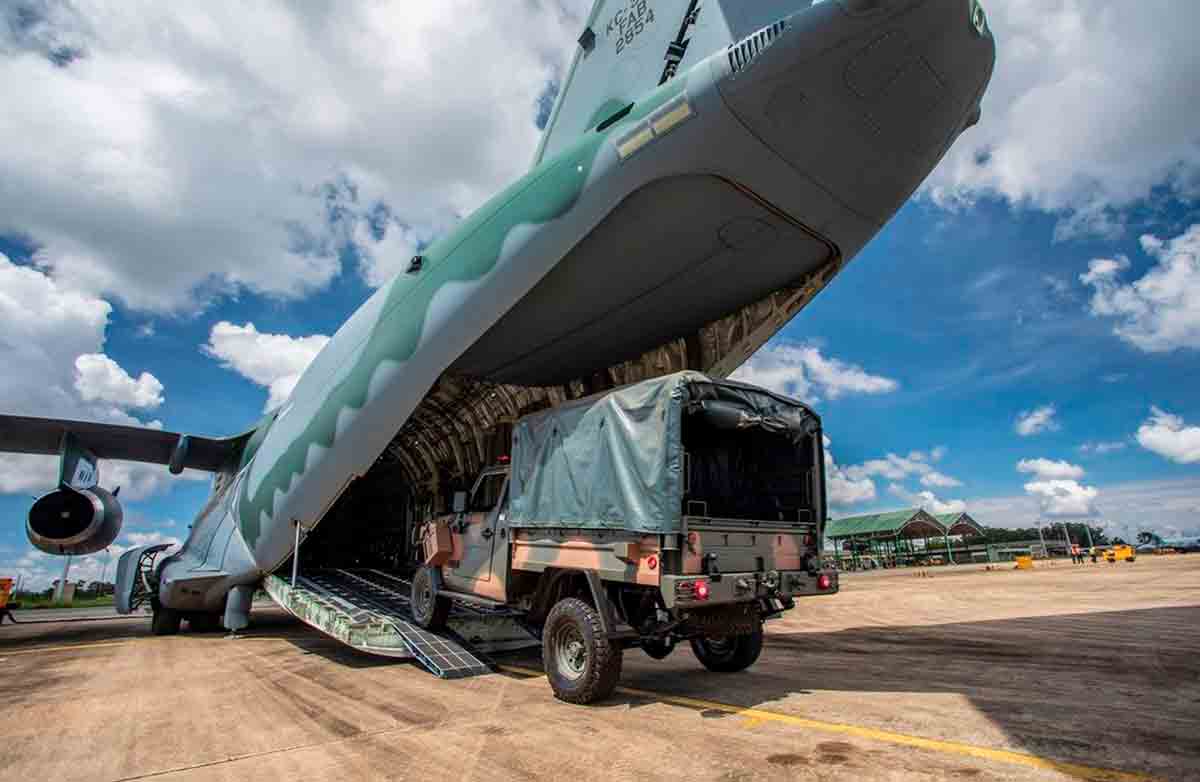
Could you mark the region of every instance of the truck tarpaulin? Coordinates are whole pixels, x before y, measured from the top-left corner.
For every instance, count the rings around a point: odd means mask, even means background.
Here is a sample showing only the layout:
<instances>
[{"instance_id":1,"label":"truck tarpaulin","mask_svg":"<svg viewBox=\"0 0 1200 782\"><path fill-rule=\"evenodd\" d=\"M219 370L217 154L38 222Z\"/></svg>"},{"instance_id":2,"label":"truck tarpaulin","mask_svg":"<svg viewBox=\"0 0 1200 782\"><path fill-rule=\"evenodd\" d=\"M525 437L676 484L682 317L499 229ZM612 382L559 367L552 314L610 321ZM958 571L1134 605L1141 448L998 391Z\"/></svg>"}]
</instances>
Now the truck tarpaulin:
<instances>
[{"instance_id":1,"label":"truck tarpaulin","mask_svg":"<svg viewBox=\"0 0 1200 782\"><path fill-rule=\"evenodd\" d=\"M758 428L798 439L819 430L817 417L799 402L735 382L711 379L697 372L681 372L612 390L524 417L514 426L509 526L517 527L604 528L663 534L680 532L683 483L682 425L686 415L699 415L718 428Z\"/></svg>"}]
</instances>

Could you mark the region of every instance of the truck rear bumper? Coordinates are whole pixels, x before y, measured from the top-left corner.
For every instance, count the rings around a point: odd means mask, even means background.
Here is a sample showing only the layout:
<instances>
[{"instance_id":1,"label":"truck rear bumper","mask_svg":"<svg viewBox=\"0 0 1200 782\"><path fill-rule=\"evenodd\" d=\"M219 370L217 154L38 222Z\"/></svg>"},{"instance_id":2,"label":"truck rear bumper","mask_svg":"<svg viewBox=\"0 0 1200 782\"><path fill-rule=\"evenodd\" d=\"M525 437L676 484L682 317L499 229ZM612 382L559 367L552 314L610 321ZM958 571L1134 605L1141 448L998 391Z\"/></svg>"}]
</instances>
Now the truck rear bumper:
<instances>
[{"instance_id":1,"label":"truck rear bumper","mask_svg":"<svg viewBox=\"0 0 1200 782\"><path fill-rule=\"evenodd\" d=\"M662 575L661 588L666 608L691 608L747 601L758 598L791 597L833 594L839 590L837 571L827 570L812 574L806 571L737 572L708 575Z\"/></svg>"}]
</instances>

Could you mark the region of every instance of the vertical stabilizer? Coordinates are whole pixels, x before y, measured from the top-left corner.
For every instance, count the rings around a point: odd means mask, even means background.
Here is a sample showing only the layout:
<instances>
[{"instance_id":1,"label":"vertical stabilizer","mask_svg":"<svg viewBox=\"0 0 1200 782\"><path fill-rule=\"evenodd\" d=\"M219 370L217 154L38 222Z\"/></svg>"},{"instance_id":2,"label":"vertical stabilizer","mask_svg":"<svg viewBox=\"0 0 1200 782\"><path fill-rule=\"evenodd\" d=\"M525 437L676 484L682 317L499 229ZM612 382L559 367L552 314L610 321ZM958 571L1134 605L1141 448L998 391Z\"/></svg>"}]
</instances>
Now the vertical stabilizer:
<instances>
[{"instance_id":1,"label":"vertical stabilizer","mask_svg":"<svg viewBox=\"0 0 1200 782\"><path fill-rule=\"evenodd\" d=\"M605 0L596 0L577 44L577 48L536 155L535 166L636 99L712 53L767 24L810 5L807 0Z\"/></svg>"}]
</instances>

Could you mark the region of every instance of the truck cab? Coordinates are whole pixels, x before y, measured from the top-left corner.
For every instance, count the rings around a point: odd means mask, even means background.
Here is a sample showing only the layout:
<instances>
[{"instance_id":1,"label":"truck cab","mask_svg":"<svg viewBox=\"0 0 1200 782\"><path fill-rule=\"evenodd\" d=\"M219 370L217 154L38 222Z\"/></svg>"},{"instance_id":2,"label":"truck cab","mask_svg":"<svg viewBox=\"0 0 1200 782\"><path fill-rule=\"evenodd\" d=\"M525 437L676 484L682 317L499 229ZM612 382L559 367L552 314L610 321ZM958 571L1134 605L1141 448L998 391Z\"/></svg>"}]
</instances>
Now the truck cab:
<instances>
[{"instance_id":1,"label":"truck cab","mask_svg":"<svg viewBox=\"0 0 1200 782\"><path fill-rule=\"evenodd\" d=\"M763 646L763 622L793 608L797 597L837 593L837 571L822 567L820 548L825 515L823 441L818 417L801 403L749 386L682 372L525 417L514 426L511 458L482 470L467 491L454 494L451 512L429 520L420 528L420 567L413 577L413 616L425 628L444 625L452 599L518 611L542 639L544 664L556 696L583 704L605 697L615 687L624 651L637 648L660 660L685 641L706 668L729 673L753 665Z\"/></svg>"}]
</instances>

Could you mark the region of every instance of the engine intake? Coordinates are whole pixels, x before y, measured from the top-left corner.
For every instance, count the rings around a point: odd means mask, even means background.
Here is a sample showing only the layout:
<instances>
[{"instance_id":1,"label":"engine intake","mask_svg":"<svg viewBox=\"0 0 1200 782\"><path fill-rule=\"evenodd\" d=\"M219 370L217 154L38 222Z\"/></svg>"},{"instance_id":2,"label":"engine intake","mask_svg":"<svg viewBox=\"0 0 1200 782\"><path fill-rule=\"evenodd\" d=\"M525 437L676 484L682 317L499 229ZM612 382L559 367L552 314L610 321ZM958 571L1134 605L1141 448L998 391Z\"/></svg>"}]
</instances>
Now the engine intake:
<instances>
[{"instance_id":1,"label":"engine intake","mask_svg":"<svg viewBox=\"0 0 1200 782\"><path fill-rule=\"evenodd\" d=\"M94 553L106 548L115 540L120 531L123 519L123 511L119 502L112 494L97 486L86 489L61 487L37 499L29 512L26 531L30 543L42 551L57 555L82 555Z\"/></svg>"}]
</instances>

